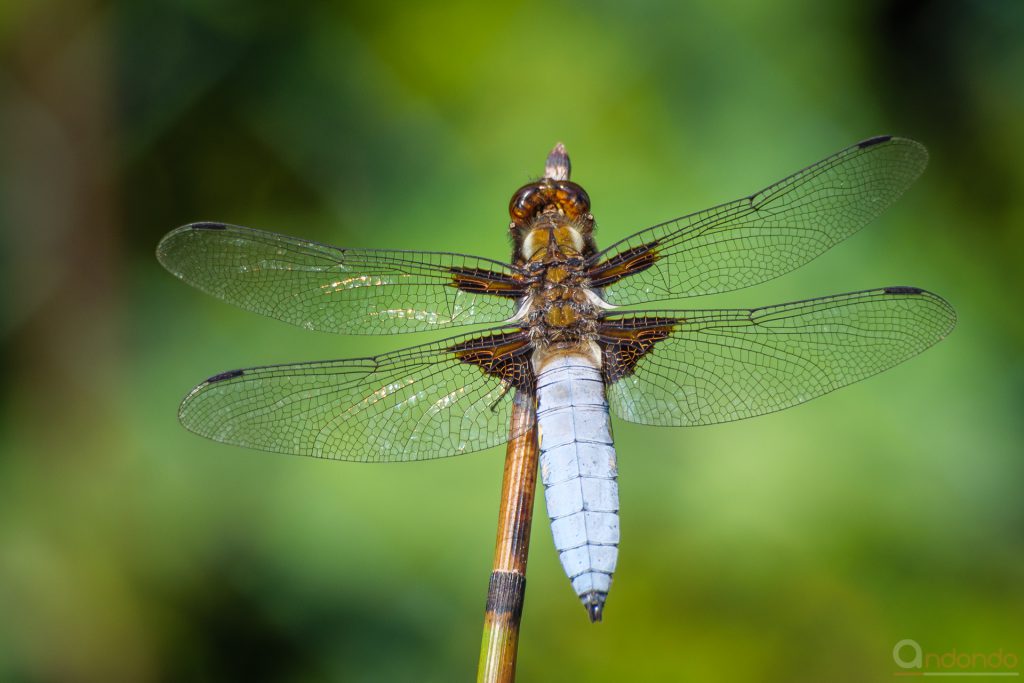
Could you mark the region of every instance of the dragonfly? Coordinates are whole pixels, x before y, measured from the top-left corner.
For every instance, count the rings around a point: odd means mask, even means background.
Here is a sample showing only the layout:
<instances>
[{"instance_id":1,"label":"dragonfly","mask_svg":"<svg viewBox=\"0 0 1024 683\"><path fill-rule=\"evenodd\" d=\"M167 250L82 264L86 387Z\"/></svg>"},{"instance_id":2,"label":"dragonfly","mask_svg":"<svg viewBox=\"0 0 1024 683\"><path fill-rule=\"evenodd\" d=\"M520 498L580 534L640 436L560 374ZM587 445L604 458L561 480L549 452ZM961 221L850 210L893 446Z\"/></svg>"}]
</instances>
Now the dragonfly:
<instances>
[{"instance_id":1,"label":"dragonfly","mask_svg":"<svg viewBox=\"0 0 1024 683\"><path fill-rule=\"evenodd\" d=\"M632 423L680 427L721 423L775 412L807 401L895 366L943 339L955 326L955 310L942 297L913 286L890 286L748 309L621 310L626 306L726 292L768 281L803 265L857 231L894 202L923 171L929 158L923 145L906 138L880 136L861 141L750 195L644 229L600 250L588 192L570 180L570 159L561 143L550 154L543 177L516 190L509 205L512 254L508 262L450 252L350 249L234 225L207 222L185 225L164 236L157 249L158 260L176 277L230 304L310 330L355 335L387 335L487 324L485 329L370 357L252 367L221 372L198 384L182 401L178 417L186 429L219 442L254 449L345 461L402 462L427 460L488 449L518 436L509 427L514 395L530 396L539 433L539 465L555 547L573 589L593 622L601 620L617 562L620 537L617 468L610 416Z\"/></svg>"}]
</instances>

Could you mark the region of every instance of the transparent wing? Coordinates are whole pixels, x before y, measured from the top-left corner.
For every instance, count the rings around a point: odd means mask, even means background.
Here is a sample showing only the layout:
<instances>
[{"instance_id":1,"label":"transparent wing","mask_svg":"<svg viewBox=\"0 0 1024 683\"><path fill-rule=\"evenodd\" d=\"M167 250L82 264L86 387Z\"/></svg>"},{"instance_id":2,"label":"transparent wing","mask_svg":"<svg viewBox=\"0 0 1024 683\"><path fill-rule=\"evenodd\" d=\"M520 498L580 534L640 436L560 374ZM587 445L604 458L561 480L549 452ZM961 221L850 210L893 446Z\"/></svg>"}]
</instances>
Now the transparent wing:
<instances>
[{"instance_id":1,"label":"transparent wing","mask_svg":"<svg viewBox=\"0 0 1024 683\"><path fill-rule=\"evenodd\" d=\"M452 349L502 349L518 331L484 336L464 336L367 358L258 367L222 373L205 381L191 391L180 406L179 417L185 427L202 436L225 443L262 450L340 460L375 462L426 460L476 451L508 441L513 393L512 385L461 359Z\"/></svg>"},{"instance_id":2,"label":"transparent wing","mask_svg":"<svg viewBox=\"0 0 1024 683\"><path fill-rule=\"evenodd\" d=\"M613 305L628 305L663 299L695 296L734 290L772 279L803 265L864 226L896 200L922 172L927 162L926 148L912 140L883 136L853 145L750 196L640 231L598 254L590 271L596 286L604 286L604 298Z\"/></svg>"},{"instance_id":3,"label":"transparent wing","mask_svg":"<svg viewBox=\"0 0 1024 683\"><path fill-rule=\"evenodd\" d=\"M312 330L350 334L393 334L480 323L498 323L513 316L519 289L515 274L501 262L448 253L342 249L293 237L218 223L199 223L180 227L164 237L157 249L158 259L169 271L191 285L236 306Z\"/></svg>"},{"instance_id":4,"label":"transparent wing","mask_svg":"<svg viewBox=\"0 0 1024 683\"><path fill-rule=\"evenodd\" d=\"M773 412L804 402L880 372L914 356L945 337L955 325L955 313L946 301L934 294L916 288L892 287L746 310L659 311L606 318L625 359L629 356L620 339L627 333L637 335L639 330L661 330L632 368L607 388L611 411L621 419L644 424L680 426L720 423Z\"/></svg>"}]
</instances>

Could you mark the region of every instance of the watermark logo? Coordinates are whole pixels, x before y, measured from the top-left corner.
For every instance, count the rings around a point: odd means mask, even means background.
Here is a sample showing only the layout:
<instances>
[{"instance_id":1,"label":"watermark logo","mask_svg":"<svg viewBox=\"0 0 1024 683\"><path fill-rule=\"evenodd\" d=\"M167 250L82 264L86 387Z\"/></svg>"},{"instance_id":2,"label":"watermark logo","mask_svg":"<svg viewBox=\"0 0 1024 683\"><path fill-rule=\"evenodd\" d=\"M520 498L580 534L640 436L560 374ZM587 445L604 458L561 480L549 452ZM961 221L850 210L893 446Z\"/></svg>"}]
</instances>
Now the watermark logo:
<instances>
[{"instance_id":1,"label":"watermark logo","mask_svg":"<svg viewBox=\"0 0 1024 683\"><path fill-rule=\"evenodd\" d=\"M1021 674L1018 669L1020 658L1016 653L1006 652L1001 648L991 652L961 652L955 649L940 653L927 651L914 639L903 639L896 643L892 652L893 660L900 669L893 672L893 676L942 676L946 677L963 676L975 677L980 676L1017 677Z\"/></svg>"}]
</instances>

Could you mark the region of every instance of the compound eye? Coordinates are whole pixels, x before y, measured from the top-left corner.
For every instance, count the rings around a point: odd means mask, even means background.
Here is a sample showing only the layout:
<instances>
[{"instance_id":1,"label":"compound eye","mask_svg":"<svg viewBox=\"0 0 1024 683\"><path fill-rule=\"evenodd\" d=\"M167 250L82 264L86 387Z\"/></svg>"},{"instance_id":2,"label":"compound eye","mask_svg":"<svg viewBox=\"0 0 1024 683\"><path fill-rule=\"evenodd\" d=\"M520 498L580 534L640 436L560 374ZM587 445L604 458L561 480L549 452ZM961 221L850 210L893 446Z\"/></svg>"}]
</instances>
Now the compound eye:
<instances>
[{"instance_id":1,"label":"compound eye","mask_svg":"<svg viewBox=\"0 0 1024 683\"><path fill-rule=\"evenodd\" d=\"M559 200L564 205L571 206L577 215L586 215L590 209L590 200L589 196L581 186L571 181L560 181L557 186L557 192Z\"/></svg>"},{"instance_id":2,"label":"compound eye","mask_svg":"<svg viewBox=\"0 0 1024 683\"><path fill-rule=\"evenodd\" d=\"M510 202L509 209L509 213L514 223L521 223L532 217L543 201L542 192L544 189L543 183L531 183L520 188L513 196Z\"/></svg>"}]
</instances>

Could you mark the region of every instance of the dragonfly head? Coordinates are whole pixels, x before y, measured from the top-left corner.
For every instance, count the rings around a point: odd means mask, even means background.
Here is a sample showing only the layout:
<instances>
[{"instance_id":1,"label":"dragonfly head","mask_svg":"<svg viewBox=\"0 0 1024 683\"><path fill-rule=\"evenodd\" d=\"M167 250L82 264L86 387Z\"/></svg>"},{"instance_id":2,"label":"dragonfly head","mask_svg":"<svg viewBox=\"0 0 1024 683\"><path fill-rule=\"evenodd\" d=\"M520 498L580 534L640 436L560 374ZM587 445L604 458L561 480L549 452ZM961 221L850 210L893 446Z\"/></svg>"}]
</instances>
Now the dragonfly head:
<instances>
[{"instance_id":1,"label":"dragonfly head","mask_svg":"<svg viewBox=\"0 0 1024 683\"><path fill-rule=\"evenodd\" d=\"M573 220L586 216L590 210L590 197L580 185L568 180L555 180L547 177L536 182L530 183L517 190L510 201L509 212L514 224L522 225L551 208Z\"/></svg>"},{"instance_id":2,"label":"dragonfly head","mask_svg":"<svg viewBox=\"0 0 1024 683\"><path fill-rule=\"evenodd\" d=\"M508 209L511 217L510 232L515 248L515 260L521 264L540 259L544 260L570 258L576 256L588 256L595 251L592 235L594 226L589 197L582 187L570 181L546 178L522 187L513 196Z\"/></svg>"}]
</instances>

